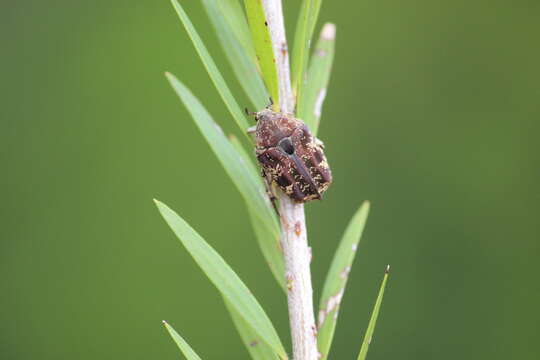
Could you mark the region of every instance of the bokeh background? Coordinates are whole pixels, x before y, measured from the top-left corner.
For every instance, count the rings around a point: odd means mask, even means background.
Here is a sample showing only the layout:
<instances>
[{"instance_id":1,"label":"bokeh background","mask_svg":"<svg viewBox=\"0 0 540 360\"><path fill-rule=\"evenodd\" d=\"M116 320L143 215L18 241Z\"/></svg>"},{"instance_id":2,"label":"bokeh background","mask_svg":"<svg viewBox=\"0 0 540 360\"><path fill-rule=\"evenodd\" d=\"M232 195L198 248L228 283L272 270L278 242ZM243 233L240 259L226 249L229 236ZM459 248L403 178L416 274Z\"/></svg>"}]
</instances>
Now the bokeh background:
<instances>
[{"instance_id":1,"label":"bokeh background","mask_svg":"<svg viewBox=\"0 0 540 360\"><path fill-rule=\"evenodd\" d=\"M0 359L177 359L181 356L160 324L167 318L205 359L248 359L219 295L161 219L151 200L154 196L170 205L194 226L238 272L268 312L286 344L290 345L285 299L270 274L256 245L242 200L162 74L170 70L192 88L227 132L237 132L168 1L4 1L0 6L1 121L0 304ZM369 359L540 359L540 292L537 263L540 255L540 166L540 2L527 0L505 1L402 1L325 1L320 20L338 23L337 57L320 129L336 179L324 202L307 205L316 302L335 247L349 218L364 199L372 200L372 210L342 306L331 359L355 359L386 263L393 269ZM233 76L199 1L182 1L241 104L250 105ZM289 35L293 33L299 1L285 1Z\"/></svg>"}]
</instances>

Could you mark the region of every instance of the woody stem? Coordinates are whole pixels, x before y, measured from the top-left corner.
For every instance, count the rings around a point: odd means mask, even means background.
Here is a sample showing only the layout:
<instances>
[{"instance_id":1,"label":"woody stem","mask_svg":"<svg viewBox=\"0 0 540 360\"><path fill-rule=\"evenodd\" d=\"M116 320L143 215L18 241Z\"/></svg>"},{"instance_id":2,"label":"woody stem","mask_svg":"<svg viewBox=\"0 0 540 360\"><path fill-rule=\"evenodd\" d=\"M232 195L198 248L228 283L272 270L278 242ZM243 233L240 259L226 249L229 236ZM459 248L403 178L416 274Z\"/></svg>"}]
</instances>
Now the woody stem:
<instances>
[{"instance_id":1,"label":"woody stem","mask_svg":"<svg viewBox=\"0 0 540 360\"><path fill-rule=\"evenodd\" d=\"M282 232L281 241L285 263L289 316L294 360L317 360L318 356L316 330L313 308L313 294L310 269L311 253L308 245L306 224L303 204L294 202L282 192L278 190L279 209ZM262 0L273 46L278 75L279 91L279 104L283 113L293 113L295 101L291 86L288 54L281 0Z\"/></svg>"}]
</instances>

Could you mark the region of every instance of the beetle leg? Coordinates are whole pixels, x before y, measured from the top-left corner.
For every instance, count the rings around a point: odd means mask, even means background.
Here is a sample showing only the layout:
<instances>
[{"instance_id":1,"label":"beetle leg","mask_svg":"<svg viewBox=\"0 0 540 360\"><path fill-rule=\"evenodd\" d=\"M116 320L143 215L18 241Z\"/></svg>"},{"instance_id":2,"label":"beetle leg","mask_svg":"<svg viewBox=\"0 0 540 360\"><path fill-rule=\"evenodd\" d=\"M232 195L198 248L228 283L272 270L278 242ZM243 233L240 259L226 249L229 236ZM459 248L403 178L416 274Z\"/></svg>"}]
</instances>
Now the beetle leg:
<instances>
[{"instance_id":1,"label":"beetle leg","mask_svg":"<svg viewBox=\"0 0 540 360\"><path fill-rule=\"evenodd\" d=\"M264 182L267 194L278 217L280 216L280 214L276 203L277 199L277 198L273 189L272 185L272 181L270 177L265 173L264 169L260 169L262 170L262 177L264 178Z\"/></svg>"},{"instance_id":2,"label":"beetle leg","mask_svg":"<svg viewBox=\"0 0 540 360\"><path fill-rule=\"evenodd\" d=\"M316 145L320 146L324 151L325 147L323 140L322 142L319 138L318 138L314 138Z\"/></svg>"},{"instance_id":3,"label":"beetle leg","mask_svg":"<svg viewBox=\"0 0 540 360\"><path fill-rule=\"evenodd\" d=\"M290 157L296 165L296 169L302 177L309 185L312 189L318 199L321 199L321 195L315 182L308 170L306 168L305 164L300 160L296 154L292 154L294 155L290 155Z\"/></svg>"}]
</instances>

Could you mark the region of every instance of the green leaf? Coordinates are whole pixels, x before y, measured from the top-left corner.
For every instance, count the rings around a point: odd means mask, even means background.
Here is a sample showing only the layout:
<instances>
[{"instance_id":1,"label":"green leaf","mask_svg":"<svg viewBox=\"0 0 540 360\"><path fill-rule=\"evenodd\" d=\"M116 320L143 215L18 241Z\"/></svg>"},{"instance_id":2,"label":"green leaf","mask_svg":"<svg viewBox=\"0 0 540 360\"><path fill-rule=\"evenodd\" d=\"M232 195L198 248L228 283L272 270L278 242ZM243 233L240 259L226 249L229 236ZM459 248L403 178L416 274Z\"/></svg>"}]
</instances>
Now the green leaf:
<instances>
[{"instance_id":1,"label":"green leaf","mask_svg":"<svg viewBox=\"0 0 540 360\"><path fill-rule=\"evenodd\" d=\"M359 353L358 360L365 360L366 358L369 347L372 340L373 335L379 312L383 298L386 285L389 274L390 267L388 266L386 267L384 276L377 298L366 332L361 348Z\"/></svg>"},{"instance_id":2,"label":"green leaf","mask_svg":"<svg viewBox=\"0 0 540 360\"><path fill-rule=\"evenodd\" d=\"M322 4L322 0L312 0L313 2L311 10L311 15L309 18L309 28L308 26L309 32L309 39L311 39L315 30L316 25L317 23L320 10Z\"/></svg>"},{"instance_id":3,"label":"green leaf","mask_svg":"<svg viewBox=\"0 0 540 360\"><path fill-rule=\"evenodd\" d=\"M164 204L155 200L157 206L161 214L186 249L223 296L260 338L265 342L283 359L287 357L278 335L270 320L258 302L243 282L224 260L208 243L177 214Z\"/></svg>"},{"instance_id":4,"label":"green leaf","mask_svg":"<svg viewBox=\"0 0 540 360\"><path fill-rule=\"evenodd\" d=\"M292 58L292 84L293 92L297 95L297 99L301 97L302 88L304 84L304 70L308 62L311 36L310 29L310 20L312 16L314 0L303 0L298 19L296 28Z\"/></svg>"},{"instance_id":5,"label":"green leaf","mask_svg":"<svg viewBox=\"0 0 540 360\"><path fill-rule=\"evenodd\" d=\"M210 115L190 90L171 74L167 73L167 77L172 86L190 113L196 124L207 141L229 176L241 194L248 205L265 225L274 236L279 236L280 230L276 215L269 200L264 187L259 176L253 172L234 148L223 133L219 126L214 122Z\"/></svg>"},{"instance_id":6,"label":"green leaf","mask_svg":"<svg viewBox=\"0 0 540 360\"><path fill-rule=\"evenodd\" d=\"M250 36L245 18L241 18L234 12L235 8L231 5L235 3L238 6L238 1L206 0L202 0L203 3L209 17L215 29L225 54L240 84L257 111L267 106L269 97L256 65L255 58L255 54L250 37L247 46L251 45L251 51L247 50L241 43L237 36L238 33L243 33L243 30L234 31L235 27L241 28L245 26L246 35ZM237 6L240 11L241 7Z\"/></svg>"},{"instance_id":7,"label":"green leaf","mask_svg":"<svg viewBox=\"0 0 540 360\"><path fill-rule=\"evenodd\" d=\"M302 119L308 126L316 137L318 130L323 102L325 97L329 81L334 57L335 39L335 25L327 22L324 26L310 62L307 78L307 83L301 96L298 100L297 113L298 118Z\"/></svg>"},{"instance_id":8,"label":"green leaf","mask_svg":"<svg viewBox=\"0 0 540 360\"><path fill-rule=\"evenodd\" d=\"M248 20L258 61L261 69L266 86L274 102L274 108L279 110L279 98L278 77L272 43L268 27L266 24L266 18L262 0L244 0Z\"/></svg>"},{"instance_id":9,"label":"green leaf","mask_svg":"<svg viewBox=\"0 0 540 360\"><path fill-rule=\"evenodd\" d=\"M274 351L264 342L260 338L240 315L237 311L228 301L224 299L225 304L238 331L243 342L251 356L255 360L275 360L279 358Z\"/></svg>"},{"instance_id":10,"label":"green leaf","mask_svg":"<svg viewBox=\"0 0 540 360\"><path fill-rule=\"evenodd\" d=\"M196 50L200 57L210 77L228 109L232 115L235 121L244 134L249 125L241 109L232 94L225 81L202 41L185 12L177 0L170 0L194 45Z\"/></svg>"},{"instance_id":11,"label":"green leaf","mask_svg":"<svg viewBox=\"0 0 540 360\"><path fill-rule=\"evenodd\" d=\"M260 219L251 208L248 208L249 215L254 231L262 252L269 266L274 277L280 286L285 292L287 291L285 279L285 268L283 255L280 243L280 238L267 229Z\"/></svg>"},{"instance_id":12,"label":"green leaf","mask_svg":"<svg viewBox=\"0 0 540 360\"><path fill-rule=\"evenodd\" d=\"M257 216L252 208L248 207L249 216L257 239L262 252L275 278L284 291L286 292L284 259L280 245L280 238L272 230L267 228L266 224ZM251 171L258 175L260 173L237 138L233 136L230 136L230 141L238 153L244 160L245 163L250 165ZM260 180L262 178L258 176Z\"/></svg>"},{"instance_id":13,"label":"green leaf","mask_svg":"<svg viewBox=\"0 0 540 360\"><path fill-rule=\"evenodd\" d=\"M317 21L321 6L323 0L303 0L300 10L296 27L293 52L292 57L292 77L293 90L297 95L297 99L301 98L305 85L305 73L306 67L310 61L309 56L309 50L311 46L311 42Z\"/></svg>"},{"instance_id":14,"label":"green leaf","mask_svg":"<svg viewBox=\"0 0 540 360\"><path fill-rule=\"evenodd\" d=\"M163 323L170 335L176 343L178 347L184 355L185 356L187 360L201 360L201 359L194 351L184 339L174 330L174 328L165 321L163 321Z\"/></svg>"},{"instance_id":15,"label":"green leaf","mask_svg":"<svg viewBox=\"0 0 540 360\"><path fill-rule=\"evenodd\" d=\"M256 56L251 34L243 8L240 4L239 0L218 0L218 4L222 15L228 23L235 34L235 36L248 54L248 55L256 64Z\"/></svg>"},{"instance_id":16,"label":"green leaf","mask_svg":"<svg viewBox=\"0 0 540 360\"><path fill-rule=\"evenodd\" d=\"M251 156L250 156L240 141L237 137L231 134L229 136L229 140L232 145L237 152L243 160L245 164L247 164L250 170L254 174L256 174L258 179L259 179L261 184L263 184L262 179L261 173L260 169L256 166L254 160L255 160L254 151Z\"/></svg>"},{"instance_id":17,"label":"green leaf","mask_svg":"<svg viewBox=\"0 0 540 360\"><path fill-rule=\"evenodd\" d=\"M322 359L326 359L330 349L337 321L337 315L347 282L349 272L353 263L356 252L366 221L369 211L369 202L364 202L351 220L341 240L329 270L324 286L319 307L318 326L318 346Z\"/></svg>"}]
</instances>

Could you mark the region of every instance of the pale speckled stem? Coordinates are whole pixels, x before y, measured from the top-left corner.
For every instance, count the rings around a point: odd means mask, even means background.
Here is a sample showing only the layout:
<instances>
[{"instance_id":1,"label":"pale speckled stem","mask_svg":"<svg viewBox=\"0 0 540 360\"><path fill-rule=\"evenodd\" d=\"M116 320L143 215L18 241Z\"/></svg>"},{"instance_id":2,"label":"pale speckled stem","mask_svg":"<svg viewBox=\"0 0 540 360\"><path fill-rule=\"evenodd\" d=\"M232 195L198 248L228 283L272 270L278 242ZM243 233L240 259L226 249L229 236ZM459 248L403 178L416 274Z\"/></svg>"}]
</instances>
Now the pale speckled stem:
<instances>
[{"instance_id":1,"label":"pale speckled stem","mask_svg":"<svg viewBox=\"0 0 540 360\"><path fill-rule=\"evenodd\" d=\"M316 329L313 308L313 294L310 269L311 253L308 245L306 224L303 204L297 204L282 192L278 191L280 217L282 228L281 241L285 262L286 279L288 291L288 305L294 360L318 360ZM291 87L288 48L286 39L281 0L262 0L273 45L278 75L281 113L294 113L295 102Z\"/></svg>"}]
</instances>

